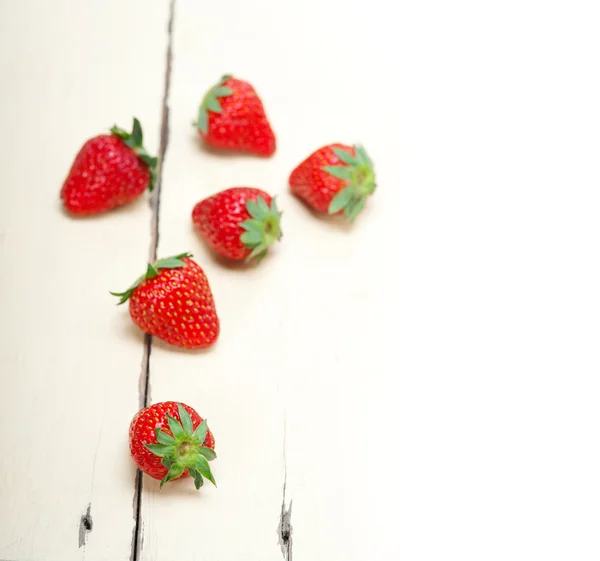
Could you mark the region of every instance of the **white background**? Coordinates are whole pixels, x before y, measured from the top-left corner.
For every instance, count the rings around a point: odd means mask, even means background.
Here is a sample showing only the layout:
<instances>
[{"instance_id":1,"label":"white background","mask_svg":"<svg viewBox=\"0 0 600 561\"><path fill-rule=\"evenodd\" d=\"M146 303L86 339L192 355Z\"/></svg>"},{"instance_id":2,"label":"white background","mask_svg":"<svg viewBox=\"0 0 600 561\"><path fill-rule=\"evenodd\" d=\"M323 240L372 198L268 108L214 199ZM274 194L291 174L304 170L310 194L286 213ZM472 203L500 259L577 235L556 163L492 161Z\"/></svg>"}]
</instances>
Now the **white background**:
<instances>
[{"instance_id":1,"label":"white background","mask_svg":"<svg viewBox=\"0 0 600 561\"><path fill-rule=\"evenodd\" d=\"M150 358L150 401L184 400L208 418L217 440L216 489L205 487L200 494L182 481L165 490L144 477L139 528L135 527L135 471L127 451L127 425L137 410L145 340L107 293L124 287L141 273L154 240L148 199L97 219L73 220L61 213L57 193L80 144L116 123L128 128L133 114L142 119L148 151L159 152L169 5L139 0L0 2L0 330L0 428L0 559L11 561L129 560L136 530L139 560L266 561L286 559L277 539L281 509L292 501L293 561L594 560L600 559L599 336L600 147L599 8L593 1L401 2L233 0L226 5L176 0L169 98L169 142L163 167L158 240L159 257L191 250L209 277L224 330L212 351L186 354L154 341ZM278 196L283 212L284 239L259 268L228 268L214 258L192 231L189 215L195 202L214 192L235 185L259 186ZM362 142L377 165L378 189L353 227L312 214L286 189L289 172L315 148L333 141ZM203 150L190 124L205 90L228 72L252 82L263 99L279 142L272 160L213 154ZM79 547L80 519L90 503L94 527Z\"/></svg>"}]
</instances>

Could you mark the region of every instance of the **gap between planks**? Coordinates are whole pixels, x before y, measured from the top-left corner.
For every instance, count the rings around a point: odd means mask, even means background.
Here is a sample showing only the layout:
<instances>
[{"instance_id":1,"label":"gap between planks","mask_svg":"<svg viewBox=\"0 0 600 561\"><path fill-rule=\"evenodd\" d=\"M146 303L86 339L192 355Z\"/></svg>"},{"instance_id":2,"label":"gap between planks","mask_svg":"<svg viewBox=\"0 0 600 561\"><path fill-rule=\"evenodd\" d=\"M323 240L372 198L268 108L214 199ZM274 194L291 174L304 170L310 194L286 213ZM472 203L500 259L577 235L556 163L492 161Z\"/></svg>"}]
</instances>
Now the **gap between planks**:
<instances>
[{"instance_id":1,"label":"gap between planks","mask_svg":"<svg viewBox=\"0 0 600 561\"><path fill-rule=\"evenodd\" d=\"M151 197L151 230L148 260L152 262L156 260L159 240L159 215L162 186L162 171L168 145L169 135L169 108L168 103L170 87L172 64L172 50L174 19L176 0L170 0L167 30L167 45L165 75L161 117L160 140L157 169L157 177L156 184ZM130 561L138 561L141 552L143 536L141 519L143 479L141 472L138 468L135 483L135 491L133 501L133 515L135 522L133 531ZM139 409L148 406L150 390L150 359L152 347L152 336L146 334L144 342L144 350L139 385Z\"/></svg>"}]
</instances>

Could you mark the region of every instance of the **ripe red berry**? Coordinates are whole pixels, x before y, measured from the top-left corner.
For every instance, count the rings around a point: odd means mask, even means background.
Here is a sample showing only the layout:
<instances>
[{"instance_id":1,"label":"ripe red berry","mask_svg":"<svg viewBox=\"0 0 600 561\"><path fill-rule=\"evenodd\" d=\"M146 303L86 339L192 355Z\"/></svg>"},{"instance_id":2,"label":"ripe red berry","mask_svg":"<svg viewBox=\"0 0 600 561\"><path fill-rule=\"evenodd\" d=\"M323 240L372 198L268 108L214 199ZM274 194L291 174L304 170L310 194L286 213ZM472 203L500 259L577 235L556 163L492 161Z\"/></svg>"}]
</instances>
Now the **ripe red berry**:
<instances>
[{"instance_id":1,"label":"ripe red berry","mask_svg":"<svg viewBox=\"0 0 600 561\"><path fill-rule=\"evenodd\" d=\"M214 451L215 440L205 421L193 408L185 404L170 401L154 404L139 411L132 419L129 430L129 443L131 456L140 469L154 479L161 480L161 487L169 481L192 476L197 490L203 485L203 476L216 485L208 462L217 457Z\"/></svg>"},{"instance_id":2,"label":"ripe red berry","mask_svg":"<svg viewBox=\"0 0 600 561\"><path fill-rule=\"evenodd\" d=\"M133 131L129 133L115 126L111 130L111 134L99 135L87 141L79 151L71 167L61 190L61 198L67 211L75 215L89 215L102 213L119 206L133 202L147 189L152 190L154 183L157 158L149 156L142 144L143 138L141 126L138 120L134 118Z\"/></svg>"},{"instance_id":3,"label":"ripe red berry","mask_svg":"<svg viewBox=\"0 0 600 561\"><path fill-rule=\"evenodd\" d=\"M246 152L260 156L270 156L276 151L276 139L266 115L262 102L252 85L245 81L234 78L230 75L226 75L207 92L199 108L198 117L195 124L201 137L210 146L221 149Z\"/></svg>"},{"instance_id":4,"label":"ripe red berry","mask_svg":"<svg viewBox=\"0 0 600 561\"><path fill-rule=\"evenodd\" d=\"M281 212L277 208L275 200L267 193L259 189L247 187L233 187L215 194L197 203L192 211L192 219L195 227L201 236L216 253L229 259L251 261L254 257L259 261L265 256L270 245L282 237L280 225Z\"/></svg>"},{"instance_id":5,"label":"ripe red berry","mask_svg":"<svg viewBox=\"0 0 600 561\"><path fill-rule=\"evenodd\" d=\"M376 187L373 163L362 146L349 146L337 143L325 146L317 150L295 168L291 174L289 180L291 191L316 210L323 213L336 214L342 212L352 223L363 209L367 199L374 192Z\"/></svg>"},{"instance_id":6,"label":"ripe red berry","mask_svg":"<svg viewBox=\"0 0 600 561\"><path fill-rule=\"evenodd\" d=\"M190 258L191 254L185 253L175 256L159 260L149 265L146 273L142 276L125 292L112 294L120 298L119 305L129 300L129 309L132 320L140 329L173 345L191 349L203 348L213 345L219 335L220 325L208 280L201 267Z\"/></svg>"}]
</instances>

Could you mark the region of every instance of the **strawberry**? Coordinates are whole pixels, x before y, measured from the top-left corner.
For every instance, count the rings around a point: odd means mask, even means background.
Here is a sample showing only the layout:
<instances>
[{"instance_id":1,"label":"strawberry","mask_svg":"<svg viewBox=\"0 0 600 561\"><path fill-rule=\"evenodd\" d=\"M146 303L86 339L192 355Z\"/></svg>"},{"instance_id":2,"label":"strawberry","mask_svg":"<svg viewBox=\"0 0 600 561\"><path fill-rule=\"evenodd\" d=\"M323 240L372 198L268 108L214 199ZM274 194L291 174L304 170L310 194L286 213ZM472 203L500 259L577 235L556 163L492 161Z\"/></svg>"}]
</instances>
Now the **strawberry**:
<instances>
[{"instance_id":1,"label":"strawberry","mask_svg":"<svg viewBox=\"0 0 600 561\"><path fill-rule=\"evenodd\" d=\"M201 236L216 253L230 259L251 261L254 257L259 261L265 256L270 245L281 238L280 220L281 214L277 208L275 200L267 193L259 189L247 187L234 187L222 191L197 203L193 209L192 218L195 227Z\"/></svg>"},{"instance_id":2,"label":"strawberry","mask_svg":"<svg viewBox=\"0 0 600 561\"><path fill-rule=\"evenodd\" d=\"M132 133L129 133L115 126L111 130L111 134L104 134L89 139L78 152L61 190L61 199L66 210L75 215L89 215L103 213L115 207L133 202L147 189L152 190L155 180L157 158L149 156L142 144L143 136L140 122L134 117Z\"/></svg>"},{"instance_id":3,"label":"strawberry","mask_svg":"<svg viewBox=\"0 0 600 561\"><path fill-rule=\"evenodd\" d=\"M191 406L171 401L158 403L140 410L132 419L129 430L129 443L131 456L141 470L153 478L161 480L160 487L172 480L192 476L197 490L203 485L203 476L216 485L209 463L217 456L214 451L215 440L205 421Z\"/></svg>"},{"instance_id":4,"label":"strawberry","mask_svg":"<svg viewBox=\"0 0 600 561\"><path fill-rule=\"evenodd\" d=\"M119 305L129 300L129 310L132 320L140 329L173 345L190 349L204 348L213 344L219 335L220 325L216 312L212 293L207 279L201 267L190 258L192 254L184 253L179 255L159 260L148 265L147 272L143 275L125 292L112 294L120 298Z\"/></svg>"},{"instance_id":5,"label":"strawberry","mask_svg":"<svg viewBox=\"0 0 600 561\"><path fill-rule=\"evenodd\" d=\"M261 100L252 86L247 82L226 75L207 92L200 106L197 120L195 124L201 137L209 145L215 148L246 152L260 156L270 156L276 151L276 140L268 120Z\"/></svg>"},{"instance_id":6,"label":"strawberry","mask_svg":"<svg viewBox=\"0 0 600 561\"><path fill-rule=\"evenodd\" d=\"M335 143L323 147L314 152L294 169L290 176L289 181L291 191L319 212L327 212L332 215L342 212L352 223L362 210L368 197L374 192L376 187L373 163L362 146L351 146Z\"/></svg>"}]
</instances>

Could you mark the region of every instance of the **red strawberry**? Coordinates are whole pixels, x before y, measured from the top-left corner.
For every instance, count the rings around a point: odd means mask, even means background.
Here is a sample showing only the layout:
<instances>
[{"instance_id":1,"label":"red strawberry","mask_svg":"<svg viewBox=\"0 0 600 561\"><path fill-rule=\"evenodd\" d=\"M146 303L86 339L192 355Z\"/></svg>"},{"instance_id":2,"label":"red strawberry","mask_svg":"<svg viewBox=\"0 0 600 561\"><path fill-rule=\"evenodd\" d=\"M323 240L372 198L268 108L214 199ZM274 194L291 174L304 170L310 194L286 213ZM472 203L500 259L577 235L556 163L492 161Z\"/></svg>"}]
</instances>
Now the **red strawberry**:
<instances>
[{"instance_id":1,"label":"red strawberry","mask_svg":"<svg viewBox=\"0 0 600 561\"><path fill-rule=\"evenodd\" d=\"M333 214L342 212L352 223L362 210L368 197L373 193L376 187L373 163L362 146L349 146L337 143L322 147L316 151L294 169L290 176L289 181L292 192L301 198L318 211Z\"/></svg>"},{"instance_id":2,"label":"red strawberry","mask_svg":"<svg viewBox=\"0 0 600 561\"><path fill-rule=\"evenodd\" d=\"M142 276L124 293L110 293L120 298L119 305L129 300L129 309L132 320L140 329L173 345L193 349L208 347L214 343L219 335L220 325L216 312L212 293L207 279L201 267L190 258L191 254L186 253L159 260L149 265L146 273Z\"/></svg>"},{"instance_id":3,"label":"red strawberry","mask_svg":"<svg viewBox=\"0 0 600 561\"><path fill-rule=\"evenodd\" d=\"M256 257L259 262L266 254L270 245L281 238L280 220L281 214L277 208L275 200L267 193L259 189L247 187L233 187L220 192L197 203L192 211L192 220L198 232L215 252L229 259L249 261Z\"/></svg>"},{"instance_id":4,"label":"red strawberry","mask_svg":"<svg viewBox=\"0 0 600 561\"><path fill-rule=\"evenodd\" d=\"M87 215L103 213L115 207L133 202L147 189L152 190L155 180L155 170L158 158L149 156L142 144L143 138L141 126L138 120L134 118L132 133L127 132L115 126L111 129L111 134L100 135L90 139L83 145L76 157L61 190L61 198L66 209L74 215Z\"/></svg>"},{"instance_id":5,"label":"red strawberry","mask_svg":"<svg viewBox=\"0 0 600 561\"><path fill-rule=\"evenodd\" d=\"M198 490L203 484L203 476L216 485L208 462L217 457L214 451L215 440L206 423L194 409L187 405L175 402L163 402L152 405L141 410L132 419L129 430L129 443L131 456L141 470L153 478L161 480L161 487L170 480L192 476Z\"/></svg>"},{"instance_id":6,"label":"red strawberry","mask_svg":"<svg viewBox=\"0 0 600 561\"><path fill-rule=\"evenodd\" d=\"M200 106L196 126L200 135L206 143L216 148L247 152L260 156L271 156L276 150L276 140L268 120L261 100L252 86L247 82L226 75L207 92Z\"/></svg>"}]
</instances>

